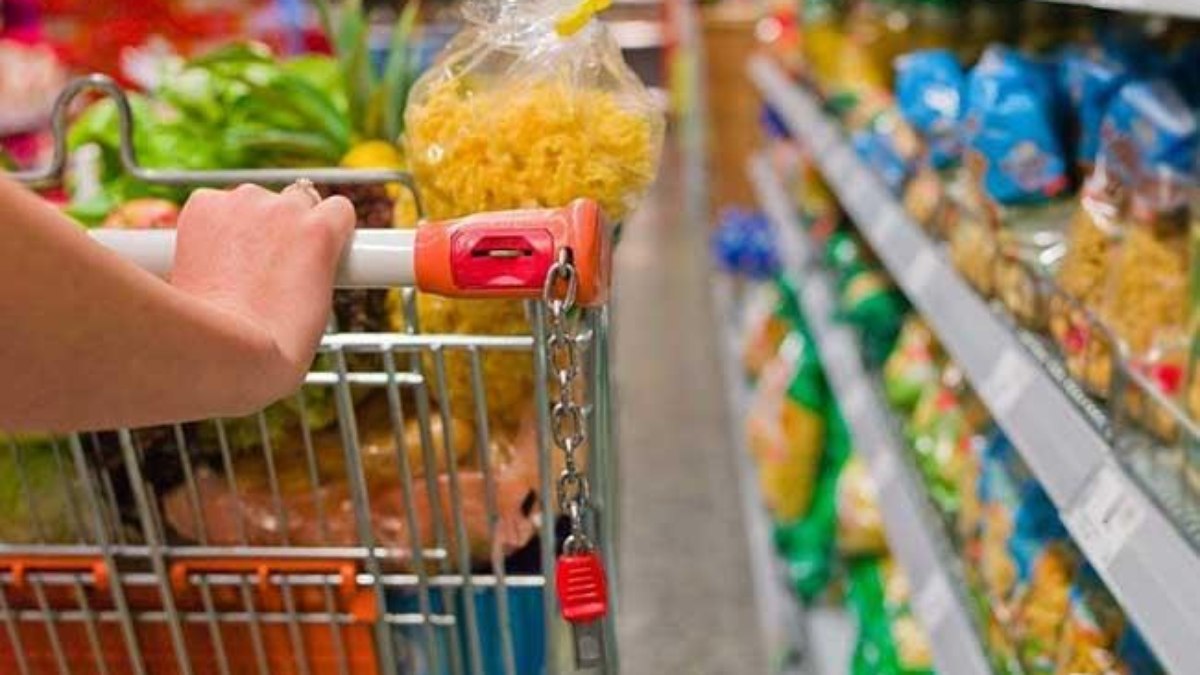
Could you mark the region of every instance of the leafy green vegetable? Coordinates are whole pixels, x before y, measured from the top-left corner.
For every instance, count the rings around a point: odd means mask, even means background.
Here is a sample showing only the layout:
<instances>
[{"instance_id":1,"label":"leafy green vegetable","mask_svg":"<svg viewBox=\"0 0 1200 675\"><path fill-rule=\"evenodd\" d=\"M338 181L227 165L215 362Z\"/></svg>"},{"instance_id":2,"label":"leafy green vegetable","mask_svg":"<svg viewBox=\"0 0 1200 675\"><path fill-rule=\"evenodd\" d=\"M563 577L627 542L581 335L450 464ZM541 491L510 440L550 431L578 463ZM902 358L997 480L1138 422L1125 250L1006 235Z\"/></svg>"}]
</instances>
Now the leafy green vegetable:
<instances>
[{"instance_id":1,"label":"leafy green vegetable","mask_svg":"<svg viewBox=\"0 0 1200 675\"><path fill-rule=\"evenodd\" d=\"M386 62L381 74L377 74L372 64L368 37L369 31L361 0L344 0L335 13L327 0L316 0L317 6L324 30L330 38L342 70L348 114L355 131L354 141L379 140L395 142L403 131L403 112L410 90L416 79L416 60L413 53L419 5L416 1L407 4L392 30Z\"/></svg>"},{"instance_id":2,"label":"leafy green vegetable","mask_svg":"<svg viewBox=\"0 0 1200 675\"><path fill-rule=\"evenodd\" d=\"M150 168L205 169L322 166L336 165L350 147L351 133L338 63L329 57L309 56L280 64L262 44L233 44L189 61L148 95L129 94L134 121L133 146L139 164ZM120 162L119 117L114 102L104 99L88 108L71 127L67 143L72 150L93 142L100 147L102 195L86 204L74 203L70 209L83 223L96 224L116 205L137 197L158 197L182 202L189 189L149 185L128 177Z\"/></svg>"},{"instance_id":3,"label":"leafy green vegetable","mask_svg":"<svg viewBox=\"0 0 1200 675\"><path fill-rule=\"evenodd\" d=\"M78 514L71 509L75 499L75 466L63 445L44 437L19 437L7 436L0 444L0 514L0 542L7 544L52 543L67 543L78 539L80 525Z\"/></svg>"}]
</instances>

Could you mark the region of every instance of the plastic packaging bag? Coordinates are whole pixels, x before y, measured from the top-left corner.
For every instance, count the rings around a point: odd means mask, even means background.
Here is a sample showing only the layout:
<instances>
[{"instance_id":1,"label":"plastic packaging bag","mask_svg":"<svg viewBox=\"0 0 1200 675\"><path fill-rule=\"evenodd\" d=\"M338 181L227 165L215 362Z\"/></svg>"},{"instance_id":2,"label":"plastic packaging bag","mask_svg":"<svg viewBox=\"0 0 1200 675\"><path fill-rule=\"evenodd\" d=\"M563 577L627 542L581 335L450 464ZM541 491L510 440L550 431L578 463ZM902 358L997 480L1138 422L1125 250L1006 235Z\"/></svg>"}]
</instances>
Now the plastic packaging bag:
<instances>
[{"instance_id":1,"label":"plastic packaging bag","mask_svg":"<svg viewBox=\"0 0 1200 675\"><path fill-rule=\"evenodd\" d=\"M747 436L750 449L757 460L760 486L768 508L776 520L786 522L804 517L811 503L825 437L825 427L822 414L826 401L825 383L814 346L803 334L797 332L789 335L782 344L776 357L762 373L747 422Z\"/></svg>"},{"instance_id":2,"label":"plastic packaging bag","mask_svg":"<svg viewBox=\"0 0 1200 675\"><path fill-rule=\"evenodd\" d=\"M1128 351L1133 367L1143 372L1162 393L1173 399L1181 396L1187 357L1187 317L1191 262L1189 252L1189 194L1200 138L1196 118L1180 95L1165 80L1135 81L1123 87L1110 111L1111 129L1133 152L1128 182L1132 187L1128 229L1111 261L1101 315ZM1165 438L1172 438L1177 428L1169 413L1149 400L1144 392L1132 389L1124 401L1131 413L1153 432Z\"/></svg>"},{"instance_id":3,"label":"plastic packaging bag","mask_svg":"<svg viewBox=\"0 0 1200 675\"><path fill-rule=\"evenodd\" d=\"M1153 675L1164 672L1136 629L1126 618L1099 575L1090 564L1081 563L1070 590L1068 615L1063 628L1054 671L1057 675L1072 675L1076 673L1127 673L1139 675Z\"/></svg>"},{"instance_id":4,"label":"plastic packaging bag","mask_svg":"<svg viewBox=\"0 0 1200 675\"><path fill-rule=\"evenodd\" d=\"M1099 323L1112 256L1126 230L1125 213L1128 199L1127 170L1121 169L1122 155L1117 138L1111 134L1097 152L1094 168L1084 184L1078 204L1067 230L1067 249L1055 276L1058 289L1068 298L1052 297L1050 304L1049 327L1072 376L1094 395L1106 397L1110 394L1115 347L1106 330Z\"/></svg>"},{"instance_id":5,"label":"plastic packaging bag","mask_svg":"<svg viewBox=\"0 0 1200 675\"><path fill-rule=\"evenodd\" d=\"M848 597L857 620L858 634L850 669L851 675L923 675L933 673L932 652L928 637L912 613L909 585L902 570L889 558L881 560L868 560L851 565Z\"/></svg>"},{"instance_id":6,"label":"plastic packaging bag","mask_svg":"<svg viewBox=\"0 0 1200 675\"><path fill-rule=\"evenodd\" d=\"M933 333L919 315L913 314L907 318L891 354L884 366L883 377L885 393L890 404L901 412L910 413L917 403L923 391L937 382L940 371L939 362L940 351Z\"/></svg>"},{"instance_id":7,"label":"plastic packaging bag","mask_svg":"<svg viewBox=\"0 0 1200 675\"><path fill-rule=\"evenodd\" d=\"M787 564L788 575L798 596L807 601L812 601L826 589L832 577L837 529L837 485L839 476L852 453L852 448L849 433L835 400L830 402L824 418L828 432L818 468L816 483L810 507L804 517L793 522L777 524L774 534L776 547Z\"/></svg>"},{"instance_id":8,"label":"plastic packaging bag","mask_svg":"<svg viewBox=\"0 0 1200 675\"><path fill-rule=\"evenodd\" d=\"M901 113L927 144L929 163L936 169L944 169L957 163L962 154L962 138L959 127L963 110L966 78L962 68L954 54L946 50L929 50L909 53L896 60L896 98Z\"/></svg>"},{"instance_id":9,"label":"plastic packaging bag","mask_svg":"<svg viewBox=\"0 0 1200 675\"><path fill-rule=\"evenodd\" d=\"M605 26L568 0L481 0L465 5L466 26L447 46L433 65L414 85L405 114L407 155L429 217L439 219L492 210L564 206L580 196L597 200L609 221L619 223L644 195L656 173L664 129L664 119L647 90L622 59L621 51ZM418 313L422 332L501 335L528 334L529 328L521 302L452 300L419 294ZM484 379L490 417L499 427L513 427L533 385L528 354L492 352L483 354ZM448 402L454 417L474 416L469 357L447 353Z\"/></svg>"},{"instance_id":10,"label":"plastic packaging bag","mask_svg":"<svg viewBox=\"0 0 1200 675\"><path fill-rule=\"evenodd\" d=\"M756 381L763 370L775 357L784 339L799 326L799 313L793 289L785 282L781 281L774 284L763 284L751 291L743 324L740 349L743 372L751 382Z\"/></svg>"},{"instance_id":11,"label":"plastic packaging bag","mask_svg":"<svg viewBox=\"0 0 1200 675\"><path fill-rule=\"evenodd\" d=\"M1070 186L1056 124L1056 95L1051 79L1039 65L1008 48L992 46L968 76L965 121L968 168L984 193L1001 206L1042 203L1061 194Z\"/></svg>"},{"instance_id":12,"label":"plastic packaging bag","mask_svg":"<svg viewBox=\"0 0 1200 675\"><path fill-rule=\"evenodd\" d=\"M965 94L965 74L955 55L944 48L909 53L896 60L896 97L900 113L922 140L922 148L904 192L904 205L911 217L936 236L943 236L938 221L946 200L944 185L950 180L950 173L960 164L963 148L961 126ZM939 0L933 0L932 6L927 6L926 11L939 12Z\"/></svg>"},{"instance_id":13,"label":"plastic packaging bag","mask_svg":"<svg viewBox=\"0 0 1200 675\"><path fill-rule=\"evenodd\" d=\"M467 26L449 43L432 68L415 83L405 115L409 159L429 215L436 219L504 209L564 206L580 196L594 198L611 222L620 222L644 194L655 175L664 127L663 117L645 88L622 59L621 51L604 24L579 14L570 0L512 1L472 1L464 9Z\"/></svg>"},{"instance_id":14,"label":"plastic packaging bag","mask_svg":"<svg viewBox=\"0 0 1200 675\"><path fill-rule=\"evenodd\" d=\"M987 417L985 409L967 388L961 373L957 367L949 366L922 394L915 407L907 432L917 463L932 501L949 523L956 520L960 509L964 469L975 439Z\"/></svg>"},{"instance_id":15,"label":"plastic packaging bag","mask_svg":"<svg viewBox=\"0 0 1200 675\"><path fill-rule=\"evenodd\" d=\"M1067 616L1069 589L1079 558L1052 502L1022 461L1009 440L1003 434L995 433L984 452L980 489L984 517L981 523L981 552L980 567L988 601L1012 638L1023 663L1034 672L1052 672L1060 632Z\"/></svg>"},{"instance_id":16,"label":"plastic packaging bag","mask_svg":"<svg viewBox=\"0 0 1200 675\"><path fill-rule=\"evenodd\" d=\"M876 499L875 488L865 462L860 455L854 454L844 466L837 483L837 547L843 556L857 557L883 554L887 548L884 533L882 519Z\"/></svg>"}]
</instances>

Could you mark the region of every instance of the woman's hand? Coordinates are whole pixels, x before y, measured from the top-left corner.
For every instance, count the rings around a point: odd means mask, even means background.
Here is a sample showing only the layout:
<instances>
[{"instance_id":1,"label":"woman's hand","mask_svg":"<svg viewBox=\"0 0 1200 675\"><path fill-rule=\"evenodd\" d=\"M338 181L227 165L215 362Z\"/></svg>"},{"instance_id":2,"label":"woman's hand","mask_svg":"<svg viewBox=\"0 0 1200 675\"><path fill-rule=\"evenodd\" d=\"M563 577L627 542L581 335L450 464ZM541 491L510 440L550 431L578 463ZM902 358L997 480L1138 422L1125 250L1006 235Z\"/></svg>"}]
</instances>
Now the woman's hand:
<instances>
[{"instance_id":1,"label":"woman's hand","mask_svg":"<svg viewBox=\"0 0 1200 675\"><path fill-rule=\"evenodd\" d=\"M174 267L169 284L95 243L75 224L29 192L0 177L0 325L5 331L0 343L0 431L61 431L138 426L248 414L296 390L311 362L330 311L334 274L355 221L354 209L343 197L321 200L296 188L279 194L249 185L230 191L199 190L185 206L179 218Z\"/></svg>"},{"instance_id":2,"label":"woman's hand","mask_svg":"<svg viewBox=\"0 0 1200 675\"><path fill-rule=\"evenodd\" d=\"M178 219L176 254L170 281L174 287L245 320L265 332L281 362L267 365L265 372L273 379L266 388L281 397L297 389L310 365L331 310L333 280L344 247L355 226L355 209L345 197L337 196L322 200L302 190L287 190L280 195L254 185L243 185L231 191L197 190L186 203Z\"/></svg>"}]
</instances>

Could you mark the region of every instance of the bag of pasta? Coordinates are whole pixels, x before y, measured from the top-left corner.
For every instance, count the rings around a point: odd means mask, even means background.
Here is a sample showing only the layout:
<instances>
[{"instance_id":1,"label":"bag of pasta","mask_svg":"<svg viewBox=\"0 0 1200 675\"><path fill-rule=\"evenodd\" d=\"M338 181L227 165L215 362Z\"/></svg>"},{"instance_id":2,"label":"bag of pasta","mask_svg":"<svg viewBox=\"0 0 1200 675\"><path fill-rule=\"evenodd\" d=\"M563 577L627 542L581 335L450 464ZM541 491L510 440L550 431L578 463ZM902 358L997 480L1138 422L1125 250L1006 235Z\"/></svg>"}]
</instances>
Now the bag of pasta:
<instances>
[{"instance_id":1,"label":"bag of pasta","mask_svg":"<svg viewBox=\"0 0 1200 675\"><path fill-rule=\"evenodd\" d=\"M603 23L592 18L599 3L575 0L474 0L464 5L465 26L414 85L405 113L407 155L428 216L434 220L505 209L564 206L580 197L596 199L609 223L620 223L643 196L656 173L665 122L648 91L622 59L621 51ZM421 294L416 311L423 333L528 334L528 322L520 302L450 300ZM513 427L532 388L528 353L485 353L483 367L489 417L503 428ZM447 353L448 401L439 401L457 418L473 411L470 362L466 353Z\"/></svg>"},{"instance_id":2,"label":"bag of pasta","mask_svg":"<svg viewBox=\"0 0 1200 675\"><path fill-rule=\"evenodd\" d=\"M1181 397L1187 358L1186 321L1190 277L1188 193L1200 140L1196 118L1181 95L1164 80L1136 80L1122 88L1109 113L1111 133L1125 139L1134 155L1128 182L1132 187L1127 231L1112 258L1100 314L1127 351L1132 366L1166 397L1173 399ZM1151 399L1143 389L1132 387L1121 399L1130 414L1159 436L1171 439L1178 430L1171 412Z\"/></svg>"}]
</instances>

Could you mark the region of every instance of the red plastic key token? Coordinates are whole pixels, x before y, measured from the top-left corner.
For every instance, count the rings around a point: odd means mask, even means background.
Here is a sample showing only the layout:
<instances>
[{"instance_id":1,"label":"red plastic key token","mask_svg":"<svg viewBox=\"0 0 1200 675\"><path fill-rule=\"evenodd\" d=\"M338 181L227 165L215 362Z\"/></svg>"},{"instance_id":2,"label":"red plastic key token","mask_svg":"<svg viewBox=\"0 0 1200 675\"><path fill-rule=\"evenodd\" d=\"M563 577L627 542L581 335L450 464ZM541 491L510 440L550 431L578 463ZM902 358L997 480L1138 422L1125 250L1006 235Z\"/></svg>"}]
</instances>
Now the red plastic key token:
<instances>
[{"instance_id":1,"label":"red plastic key token","mask_svg":"<svg viewBox=\"0 0 1200 675\"><path fill-rule=\"evenodd\" d=\"M588 623L601 619L607 614L608 604L606 574L599 554L593 550L579 553L565 554L558 558L556 566L556 586L563 618L573 624Z\"/></svg>"}]
</instances>

